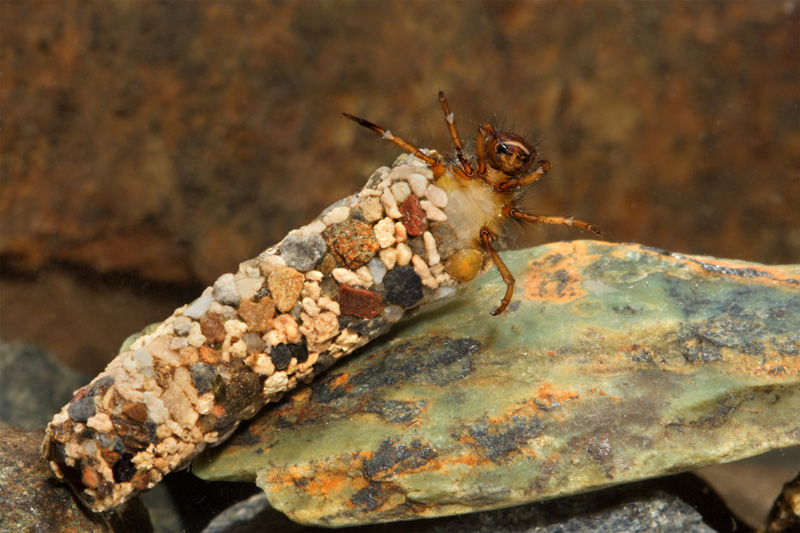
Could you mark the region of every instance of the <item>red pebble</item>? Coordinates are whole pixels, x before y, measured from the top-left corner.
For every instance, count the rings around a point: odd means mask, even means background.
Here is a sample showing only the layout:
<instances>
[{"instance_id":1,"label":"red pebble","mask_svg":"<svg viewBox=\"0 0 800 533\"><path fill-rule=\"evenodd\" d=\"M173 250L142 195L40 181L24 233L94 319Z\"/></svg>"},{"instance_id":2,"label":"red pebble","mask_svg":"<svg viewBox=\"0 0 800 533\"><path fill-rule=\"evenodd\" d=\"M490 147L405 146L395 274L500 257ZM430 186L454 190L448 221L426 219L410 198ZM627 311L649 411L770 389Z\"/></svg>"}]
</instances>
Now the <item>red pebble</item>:
<instances>
[{"instance_id":1,"label":"red pebble","mask_svg":"<svg viewBox=\"0 0 800 533\"><path fill-rule=\"evenodd\" d=\"M403 202L399 208L399 210L403 216L402 220L407 232L411 236L418 236L423 234L426 228L426 224L425 211L421 208L419 200L416 195L410 194Z\"/></svg>"},{"instance_id":2,"label":"red pebble","mask_svg":"<svg viewBox=\"0 0 800 533\"><path fill-rule=\"evenodd\" d=\"M373 318L379 314L385 306L380 295L376 293L366 290L354 288L344 284L339 285L338 299L341 315L353 315L360 318L367 319Z\"/></svg>"}]
</instances>

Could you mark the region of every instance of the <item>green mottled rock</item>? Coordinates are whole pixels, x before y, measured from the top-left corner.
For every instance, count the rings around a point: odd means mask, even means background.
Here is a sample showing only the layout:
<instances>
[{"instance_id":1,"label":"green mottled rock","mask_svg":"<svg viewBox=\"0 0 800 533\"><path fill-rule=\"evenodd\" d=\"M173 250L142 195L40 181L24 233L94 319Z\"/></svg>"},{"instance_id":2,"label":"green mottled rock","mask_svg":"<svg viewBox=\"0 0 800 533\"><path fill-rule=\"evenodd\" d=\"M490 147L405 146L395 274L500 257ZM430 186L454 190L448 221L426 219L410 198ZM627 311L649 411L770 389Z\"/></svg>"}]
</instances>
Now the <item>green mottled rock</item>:
<instances>
[{"instance_id":1,"label":"green mottled rock","mask_svg":"<svg viewBox=\"0 0 800 533\"><path fill-rule=\"evenodd\" d=\"M506 288L498 277L490 274L473 283L456 298L429 306L283 402L263 412L222 447L194 462L194 472L207 480L256 480L273 506L298 522L339 526L453 514L520 504L744 458L800 441L800 267L777 267L673 254L636 245L576 242L560 243L503 255L517 279L516 295L506 314L490 317Z\"/></svg>"}]
</instances>

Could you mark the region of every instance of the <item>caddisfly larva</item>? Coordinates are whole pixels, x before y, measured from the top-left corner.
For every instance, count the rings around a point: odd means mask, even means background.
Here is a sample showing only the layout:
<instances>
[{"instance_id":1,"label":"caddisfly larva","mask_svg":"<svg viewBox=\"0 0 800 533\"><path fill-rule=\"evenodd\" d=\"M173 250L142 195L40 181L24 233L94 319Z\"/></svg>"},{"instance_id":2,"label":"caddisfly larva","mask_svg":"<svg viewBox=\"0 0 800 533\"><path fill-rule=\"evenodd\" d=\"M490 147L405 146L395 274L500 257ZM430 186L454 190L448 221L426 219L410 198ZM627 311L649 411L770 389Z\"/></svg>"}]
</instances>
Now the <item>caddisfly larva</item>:
<instances>
[{"instance_id":1,"label":"caddisfly larva","mask_svg":"<svg viewBox=\"0 0 800 533\"><path fill-rule=\"evenodd\" d=\"M542 177L550 166L546 160L535 162L536 149L519 136L482 124L478 131L475 155L466 154L443 92L438 95L456 152L456 162L448 164L436 152L419 149L371 122L346 114L349 118L373 130L410 153L399 158L392 168L378 168L361 191L332 205L313 221L241 266L236 274L224 274L194 302L178 309L153 332L137 340L88 385L80 389L48 426L42 451L58 478L66 479L92 510L104 511L155 485L166 473L187 466L198 453L225 440L242 421L255 415L265 403L275 401L301 381L306 382L338 360L386 331L395 322L424 303L454 293L457 287L496 265L508 289L493 314L503 313L513 298L514 278L494 248L507 220L573 225L598 233L594 226L571 218L528 214L515 206L521 189Z\"/></svg>"}]
</instances>

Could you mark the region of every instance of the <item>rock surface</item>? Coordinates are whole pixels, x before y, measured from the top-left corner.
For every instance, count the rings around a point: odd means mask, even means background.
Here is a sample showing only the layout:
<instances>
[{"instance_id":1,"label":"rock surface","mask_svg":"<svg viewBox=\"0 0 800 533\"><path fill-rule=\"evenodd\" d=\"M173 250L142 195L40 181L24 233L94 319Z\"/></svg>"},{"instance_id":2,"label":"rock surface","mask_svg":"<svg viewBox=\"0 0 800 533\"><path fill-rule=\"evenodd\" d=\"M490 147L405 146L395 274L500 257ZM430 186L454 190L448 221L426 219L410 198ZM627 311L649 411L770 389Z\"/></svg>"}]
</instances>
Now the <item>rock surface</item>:
<instances>
[{"instance_id":1,"label":"rock surface","mask_svg":"<svg viewBox=\"0 0 800 533\"><path fill-rule=\"evenodd\" d=\"M430 306L396 330L274 408L265 411L223 447L194 465L194 472L207 479L256 479L274 506L298 522L337 526L463 513L524 503L729 461L800 443L800 360L800 269L679 255L644 246L581 242L555 244L506 254L506 262L517 277L518 302L499 318L488 317L505 287L489 275L477 281L455 299Z\"/></svg>"}]
</instances>

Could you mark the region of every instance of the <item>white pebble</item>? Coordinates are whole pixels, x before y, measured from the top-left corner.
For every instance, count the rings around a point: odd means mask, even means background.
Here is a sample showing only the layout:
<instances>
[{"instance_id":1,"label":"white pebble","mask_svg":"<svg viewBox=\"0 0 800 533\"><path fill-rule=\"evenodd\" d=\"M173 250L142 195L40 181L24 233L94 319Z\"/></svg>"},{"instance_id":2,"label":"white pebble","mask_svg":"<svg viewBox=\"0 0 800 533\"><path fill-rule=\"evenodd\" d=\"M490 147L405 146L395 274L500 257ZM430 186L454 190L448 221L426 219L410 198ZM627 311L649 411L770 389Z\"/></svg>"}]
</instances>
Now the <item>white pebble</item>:
<instances>
[{"instance_id":1,"label":"white pebble","mask_svg":"<svg viewBox=\"0 0 800 533\"><path fill-rule=\"evenodd\" d=\"M325 230L326 226L324 222L318 219L311 223L299 229L298 232L301 235L305 235L316 234L320 233Z\"/></svg>"},{"instance_id":2,"label":"white pebble","mask_svg":"<svg viewBox=\"0 0 800 533\"><path fill-rule=\"evenodd\" d=\"M379 220L383 217L383 208L380 199L375 197L369 197L361 202L360 205L364 218L368 222L375 222Z\"/></svg>"},{"instance_id":3,"label":"white pebble","mask_svg":"<svg viewBox=\"0 0 800 533\"><path fill-rule=\"evenodd\" d=\"M332 276L337 282L356 287L361 285L361 278L357 273L345 268L334 268L332 272Z\"/></svg>"},{"instance_id":4,"label":"white pebble","mask_svg":"<svg viewBox=\"0 0 800 533\"><path fill-rule=\"evenodd\" d=\"M371 273L374 283L378 284L382 283L382 281L387 271L387 269L382 259L374 258L367 264Z\"/></svg>"},{"instance_id":5,"label":"white pebble","mask_svg":"<svg viewBox=\"0 0 800 533\"><path fill-rule=\"evenodd\" d=\"M221 303L228 305L238 306L241 298L236 289L234 274L228 273L219 277L215 282L213 286L213 295L214 299Z\"/></svg>"},{"instance_id":6,"label":"white pebble","mask_svg":"<svg viewBox=\"0 0 800 533\"><path fill-rule=\"evenodd\" d=\"M428 186L425 192L425 197L435 206L439 208L445 208L448 202L448 197L446 192L442 189L432 184Z\"/></svg>"},{"instance_id":7,"label":"white pebble","mask_svg":"<svg viewBox=\"0 0 800 533\"><path fill-rule=\"evenodd\" d=\"M411 260L413 253L408 245L404 243L402 243L397 246L397 265L404 266L408 264Z\"/></svg>"},{"instance_id":8,"label":"white pebble","mask_svg":"<svg viewBox=\"0 0 800 533\"><path fill-rule=\"evenodd\" d=\"M396 305L387 305L382 312L382 313L386 319L390 322L396 322L402 318L405 310L401 307Z\"/></svg>"},{"instance_id":9,"label":"white pebble","mask_svg":"<svg viewBox=\"0 0 800 533\"><path fill-rule=\"evenodd\" d=\"M440 263L440 256L437 249L437 244L433 236L429 231L424 231L423 238L428 260L428 264L432 266Z\"/></svg>"},{"instance_id":10,"label":"white pebble","mask_svg":"<svg viewBox=\"0 0 800 533\"><path fill-rule=\"evenodd\" d=\"M409 175L406 179L409 186L412 192L417 196L421 198L425 195L425 192L429 184L427 179L419 173L415 173Z\"/></svg>"},{"instance_id":11,"label":"white pebble","mask_svg":"<svg viewBox=\"0 0 800 533\"><path fill-rule=\"evenodd\" d=\"M402 216L398 208L396 200L392 193L388 189L384 191L381 197L381 202L384 208L387 215L388 216L394 219L400 219Z\"/></svg>"},{"instance_id":12,"label":"white pebble","mask_svg":"<svg viewBox=\"0 0 800 533\"><path fill-rule=\"evenodd\" d=\"M373 284L373 280L372 275L368 266L363 264L356 272L359 278L362 287L368 288Z\"/></svg>"},{"instance_id":13,"label":"white pebble","mask_svg":"<svg viewBox=\"0 0 800 533\"><path fill-rule=\"evenodd\" d=\"M395 265L397 261L397 250L393 248L382 250L379 253L379 257L385 266L386 270L391 270Z\"/></svg>"},{"instance_id":14,"label":"white pebble","mask_svg":"<svg viewBox=\"0 0 800 533\"><path fill-rule=\"evenodd\" d=\"M407 231L404 225L400 222L396 222L394 227L395 233L395 238L396 242L401 243L407 241Z\"/></svg>"},{"instance_id":15,"label":"white pebble","mask_svg":"<svg viewBox=\"0 0 800 533\"><path fill-rule=\"evenodd\" d=\"M340 206L335 208L329 212L324 216L322 220L325 224L329 226L333 224L338 223L345 221L348 217L350 213L350 208L346 206Z\"/></svg>"},{"instance_id":16,"label":"white pebble","mask_svg":"<svg viewBox=\"0 0 800 533\"><path fill-rule=\"evenodd\" d=\"M426 262L418 255L414 254L412 258L412 264L415 271L421 278L422 284L432 289L438 289L438 283L432 275Z\"/></svg>"},{"instance_id":17,"label":"white pebble","mask_svg":"<svg viewBox=\"0 0 800 533\"><path fill-rule=\"evenodd\" d=\"M437 207L429 200L420 200L420 205L426 213L426 218L430 221L447 221L447 215Z\"/></svg>"},{"instance_id":18,"label":"white pebble","mask_svg":"<svg viewBox=\"0 0 800 533\"><path fill-rule=\"evenodd\" d=\"M410 186L405 182L401 181L396 183L391 186L392 192L398 204L402 204L402 203L411 193Z\"/></svg>"},{"instance_id":19,"label":"white pebble","mask_svg":"<svg viewBox=\"0 0 800 533\"><path fill-rule=\"evenodd\" d=\"M376 224L373 228L376 240L381 248L387 248L395 244L395 223L391 218L387 217Z\"/></svg>"},{"instance_id":20,"label":"white pebble","mask_svg":"<svg viewBox=\"0 0 800 533\"><path fill-rule=\"evenodd\" d=\"M195 319L200 319L207 311L213 300L212 291L207 289L203 294L185 309L183 311L183 316Z\"/></svg>"},{"instance_id":21,"label":"white pebble","mask_svg":"<svg viewBox=\"0 0 800 533\"><path fill-rule=\"evenodd\" d=\"M306 272L305 275L306 280L315 282L319 282L323 279L323 275L322 272L316 270L313 270Z\"/></svg>"}]
</instances>

